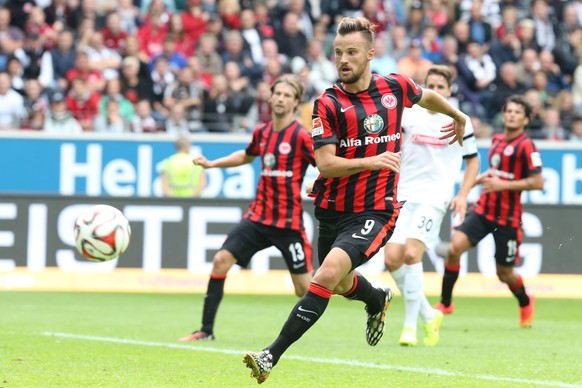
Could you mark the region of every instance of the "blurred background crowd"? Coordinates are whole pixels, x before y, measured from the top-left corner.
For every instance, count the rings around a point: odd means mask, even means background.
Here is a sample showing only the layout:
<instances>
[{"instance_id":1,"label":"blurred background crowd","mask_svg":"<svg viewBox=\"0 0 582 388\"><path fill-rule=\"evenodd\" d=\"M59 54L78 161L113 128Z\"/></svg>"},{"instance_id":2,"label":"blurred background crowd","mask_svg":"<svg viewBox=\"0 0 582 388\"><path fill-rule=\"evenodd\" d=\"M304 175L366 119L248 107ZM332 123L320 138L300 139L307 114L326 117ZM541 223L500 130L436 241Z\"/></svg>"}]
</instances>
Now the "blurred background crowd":
<instances>
[{"instance_id":1,"label":"blurred background crowd","mask_svg":"<svg viewBox=\"0 0 582 388\"><path fill-rule=\"evenodd\" d=\"M499 112L507 95L523 94L533 107L534 117L528 128L529 134L536 139L582 141L582 0L559 1L525 0L114 0L0 0L0 129L38 130L57 133L103 132L170 133L180 134L201 132L230 133L250 132L258 122L270 119L269 95L271 82L282 74L291 72L299 75L305 83L307 92L297 118L309 129L311 124L311 102L337 79L332 47L336 24L345 16L365 16L377 26L376 57L371 63L372 71L382 74L397 72L406 74L422 85L427 68L434 64L445 64L455 69L454 102L471 117L478 137L486 138L500 129Z\"/></svg>"}]
</instances>

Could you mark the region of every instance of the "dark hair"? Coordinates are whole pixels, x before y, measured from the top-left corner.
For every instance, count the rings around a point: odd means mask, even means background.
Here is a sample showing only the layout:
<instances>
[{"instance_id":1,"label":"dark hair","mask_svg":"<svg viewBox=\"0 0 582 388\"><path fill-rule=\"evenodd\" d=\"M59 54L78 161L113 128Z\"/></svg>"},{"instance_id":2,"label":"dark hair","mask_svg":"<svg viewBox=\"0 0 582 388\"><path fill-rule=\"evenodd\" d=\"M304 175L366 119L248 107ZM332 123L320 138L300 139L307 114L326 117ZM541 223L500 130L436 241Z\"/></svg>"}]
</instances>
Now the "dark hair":
<instances>
[{"instance_id":1,"label":"dark hair","mask_svg":"<svg viewBox=\"0 0 582 388\"><path fill-rule=\"evenodd\" d=\"M506 101L503 107L502 108L502 112L505 112L509 103L514 103L520 105L524 108L525 113L526 117L527 117L531 123L532 118L532 109L529 103L520 95L512 95L506 99Z\"/></svg>"},{"instance_id":2,"label":"dark hair","mask_svg":"<svg viewBox=\"0 0 582 388\"><path fill-rule=\"evenodd\" d=\"M444 65L435 65L430 67L428 71L425 79L429 77L427 76L434 75L438 75L443 77L446 81L448 86L450 87L452 83L453 77L453 73L449 67Z\"/></svg>"},{"instance_id":3,"label":"dark hair","mask_svg":"<svg viewBox=\"0 0 582 388\"><path fill-rule=\"evenodd\" d=\"M343 36L356 32L360 32L365 36L371 48L374 42L375 36L375 27L367 18L363 17L344 17L339 24L337 28L337 34Z\"/></svg>"},{"instance_id":4,"label":"dark hair","mask_svg":"<svg viewBox=\"0 0 582 388\"><path fill-rule=\"evenodd\" d=\"M280 77L272 84L271 88L271 92L273 93L276 85L280 83L285 83L292 87L295 91L295 96L298 101L301 102L303 98L304 90L305 89L303 84L296 75L290 74L285 74Z\"/></svg>"}]
</instances>

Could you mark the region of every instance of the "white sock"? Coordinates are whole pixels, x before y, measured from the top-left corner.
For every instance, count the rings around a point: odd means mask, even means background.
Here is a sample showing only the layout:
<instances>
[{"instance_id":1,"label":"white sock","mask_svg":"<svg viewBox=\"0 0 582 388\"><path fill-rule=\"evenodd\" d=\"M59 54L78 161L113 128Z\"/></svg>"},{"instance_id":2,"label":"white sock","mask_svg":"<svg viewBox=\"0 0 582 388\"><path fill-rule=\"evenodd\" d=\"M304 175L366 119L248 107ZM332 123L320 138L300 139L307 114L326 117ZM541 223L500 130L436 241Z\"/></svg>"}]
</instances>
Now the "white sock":
<instances>
[{"instance_id":1,"label":"white sock","mask_svg":"<svg viewBox=\"0 0 582 388\"><path fill-rule=\"evenodd\" d=\"M434 308L431 306L423 292L422 297L420 311L420 316L422 320L426 323L431 321L435 318Z\"/></svg>"},{"instance_id":2,"label":"white sock","mask_svg":"<svg viewBox=\"0 0 582 388\"><path fill-rule=\"evenodd\" d=\"M412 328L416 330L423 295L423 267L421 263L410 265L403 265L406 269L404 280L404 285L405 291L403 292L403 296L405 308L405 316L404 327Z\"/></svg>"},{"instance_id":3,"label":"white sock","mask_svg":"<svg viewBox=\"0 0 582 388\"><path fill-rule=\"evenodd\" d=\"M399 290L402 295L404 294L404 280L406 272L405 264L401 266L401 267L396 270L392 272L390 272L393 279L394 279Z\"/></svg>"}]
</instances>

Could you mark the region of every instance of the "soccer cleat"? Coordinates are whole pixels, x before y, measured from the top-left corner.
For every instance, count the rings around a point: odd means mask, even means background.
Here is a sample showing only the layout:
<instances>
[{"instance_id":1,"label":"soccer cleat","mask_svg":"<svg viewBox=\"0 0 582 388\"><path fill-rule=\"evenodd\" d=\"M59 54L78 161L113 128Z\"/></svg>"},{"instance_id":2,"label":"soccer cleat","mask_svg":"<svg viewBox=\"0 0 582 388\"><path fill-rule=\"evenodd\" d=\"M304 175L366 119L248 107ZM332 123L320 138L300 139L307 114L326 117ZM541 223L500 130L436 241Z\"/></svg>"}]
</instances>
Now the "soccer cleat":
<instances>
[{"instance_id":1,"label":"soccer cleat","mask_svg":"<svg viewBox=\"0 0 582 388\"><path fill-rule=\"evenodd\" d=\"M386 312L390 304L391 300L393 296L393 293L389 287L384 288L386 289L381 290L385 295L385 300L383 308L377 313L372 316L369 312L368 314L366 330L366 337L367 341L370 346L375 346L383 336L385 323L385 318ZM366 305L366 312L368 309Z\"/></svg>"},{"instance_id":2,"label":"soccer cleat","mask_svg":"<svg viewBox=\"0 0 582 388\"><path fill-rule=\"evenodd\" d=\"M527 306L521 307L520 308L520 324L521 328L530 328L532 325L532 323L534 315L534 307L535 297L533 296L529 296L530 300L530 302Z\"/></svg>"},{"instance_id":3,"label":"soccer cleat","mask_svg":"<svg viewBox=\"0 0 582 388\"><path fill-rule=\"evenodd\" d=\"M434 309L434 319L424 324L425 333L425 337L423 341L424 345L430 347L434 346L439 342L440 338L439 330L443 319L443 312L437 309Z\"/></svg>"},{"instance_id":4,"label":"soccer cleat","mask_svg":"<svg viewBox=\"0 0 582 388\"><path fill-rule=\"evenodd\" d=\"M187 336L179 338L178 341L181 342L202 341L208 341L215 340L215 336L212 334L207 333L202 331L196 331L191 334Z\"/></svg>"},{"instance_id":5,"label":"soccer cleat","mask_svg":"<svg viewBox=\"0 0 582 388\"><path fill-rule=\"evenodd\" d=\"M269 376L272 369L272 354L267 350L265 350L257 353L249 352L244 356L243 361L246 367L251 369L251 377L256 379L259 384L264 383Z\"/></svg>"},{"instance_id":6,"label":"soccer cleat","mask_svg":"<svg viewBox=\"0 0 582 388\"><path fill-rule=\"evenodd\" d=\"M448 306L446 306L441 302L439 302L434 308L440 311L444 314L446 315L448 314L452 314L454 311L455 307L454 303L450 302L452 303Z\"/></svg>"},{"instance_id":7,"label":"soccer cleat","mask_svg":"<svg viewBox=\"0 0 582 388\"><path fill-rule=\"evenodd\" d=\"M401 346L416 346L417 342L417 340L416 331L412 328L408 327L404 327L401 334L399 342Z\"/></svg>"}]
</instances>

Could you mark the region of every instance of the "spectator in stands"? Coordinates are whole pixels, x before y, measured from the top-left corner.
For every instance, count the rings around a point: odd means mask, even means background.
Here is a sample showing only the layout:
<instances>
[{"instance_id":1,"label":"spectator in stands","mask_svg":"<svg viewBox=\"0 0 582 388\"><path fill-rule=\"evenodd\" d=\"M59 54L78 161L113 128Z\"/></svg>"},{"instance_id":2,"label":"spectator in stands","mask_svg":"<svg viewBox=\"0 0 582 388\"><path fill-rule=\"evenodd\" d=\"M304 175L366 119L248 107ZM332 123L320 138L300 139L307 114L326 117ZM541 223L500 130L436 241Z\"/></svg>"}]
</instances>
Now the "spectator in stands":
<instances>
[{"instance_id":1,"label":"spectator in stands","mask_svg":"<svg viewBox=\"0 0 582 388\"><path fill-rule=\"evenodd\" d=\"M122 59L119 53L113 49L109 48L104 45L104 39L101 32L95 31L89 39L87 47L85 48L91 68L102 73L104 78L108 80L114 79L118 77Z\"/></svg>"},{"instance_id":2,"label":"spectator in stands","mask_svg":"<svg viewBox=\"0 0 582 388\"><path fill-rule=\"evenodd\" d=\"M240 16L241 8L240 4L238 0L218 0L218 13L220 17L223 21L225 26L228 30L240 30Z\"/></svg>"},{"instance_id":3,"label":"spectator in stands","mask_svg":"<svg viewBox=\"0 0 582 388\"><path fill-rule=\"evenodd\" d=\"M43 50L48 50L52 49L55 45L56 40L57 36L57 32L46 22L45 14L42 8L38 7L34 7L30 10L25 27L25 31L26 35L36 33L40 38Z\"/></svg>"},{"instance_id":4,"label":"spectator in stands","mask_svg":"<svg viewBox=\"0 0 582 388\"><path fill-rule=\"evenodd\" d=\"M398 66L396 61L393 56L389 55L387 51L386 44L386 39L383 37L388 34L384 34L384 36L382 35L377 36L374 42L374 46L375 52L374 58L370 62L370 69L372 73L377 73L383 75L385 75L397 72ZM337 71L332 71L327 74L335 79L327 84L329 85L333 83L337 77ZM320 87L316 89L323 91ZM332 62L332 66L336 67Z\"/></svg>"},{"instance_id":5,"label":"spectator in stands","mask_svg":"<svg viewBox=\"0 0 582 388\"><path fill-rule=\"evenodd\" d=\"M212 81L213 75L204 71L201 66L199 60L196 56L192 56L188 58L188 67L192 70L192 74L193 78L197 84L200 89L201 90L210 88Z\"/></svg>"},{"instance_id":6,"label":"spectator in stands","mask_svg":"<svg viewBox=\"0 0 582 388\"><path fill-rule=\"evenodd\" d=\"M266 82L259 82L256 87L256 97L254 103L251 108L247 116L248 123L250 128L254 128L258 123L263 122L268 122L271 118L271 110L270 99L271 95L270 84Z\"/></svg>"},{"instance_id":7,"label":"spectator in stands","mask_svg":"<svg viewBox=\"0 0 582 388\"><path fill-rule=\"evenodd\" d=\"M562 89L569 87L567 79L564 74L562 74L560 70L560 66L556 63L554 59L554 55L549 51L543 50L539 55L540 70L546 74L548 82L547 86L548 90L548 94L554 96Z\"/></svg>"},{"instance_id":8,"label":"spectator in stands","mask_svg":"<svg viewBox=\"0 0 582 388\"><path fill-rule=\"evenodd\" d=\"M204 92L203 117L203 126L210 132L230 132L232 128L233 118L230 112L233 112L230 97L228 91L228 85L226 77L222 74L218 74L213 77L212 85L210 89Z\"/></svg>"},{"instance_id":9,"label":"spectator in stands","mask_svg":"<svg viewBox=\"0 0 582 388\"><path fill-rule=\"evenodd\" d=\"M575 30L580 28L582 25L582 21L578 21L578 16L576 8L576 4L572 2L567 2L562 11L562 15L561 22L557 24L556 29L556 35L557 41L568 41L568 37L569 33Z\"/></svg>"},{"instance_id":10,"label":"spectator in stands","mask_svg":"<svg viewBox=\"0 0 582 388\"><path fill-rule=\"evenodd\" d=\"M74 9L72 5L66 0L52 0L47 8L43 9L46 16L46 22L50 25L54 27L55 23L60 24L64 28L76 28L77 26L75 23L74 13ZM57 41L58 43L58 36Z\"/></svg>"},{"instance_id":11,"label":"spectator in stands","mask_svg":"<svg viewBox=\"0 0 582 388\"><path fill-rule=\"evenodd\" d=\"M66 102L67 108L82 127L84 131L92 131L94 118L98 115L99 109L100 93L96 92L90 84L93 81L88 81L80 77L72 78L70 89L66 97Z\"/></svg>"},{"instance_id":12,"label":"spectator in stands","mask_svg":"<svg viewBox=\"0 0 582 388\"><path fill-rule=\"evenodd\" d=\"M215 35L211 33L205 33L200 37L199 44L196 54L196 56L199 60L203 70L207 73L214 74L218 74L222 72L223 66L222 58L217 51L217 39Z\"/></svg>"},{"instance_id":13,"label":"spectator in stands","mask_svg":"<svg viewBox=\"0 0 582 388\"><path fill-rule=\"evenodd\" d=\"M10 55L14 54L15 50L24 46L24 34L22 30L11 25L11 12L6 8L0 8L0 35L2 38L2 43L0 46L0 71L5 71L8 58Z\"/></svg>"},{"instance_id":14,"label":"spectator in stands","mask_svg":"<svg viewBox=\"0 0 582 388\"><path fill-rule=\"evenodd\" d=\"M482 20L496 29L500 22L500 0L455 0L454 3L458 3L454 7L458 7L456 12L458 17L458 19L466 21L470 19L475 11L473 8L477 2L479 6L478 10Z\"/></svg>"},{"instance_id":15,"label":"spectator in stands","mask_svg":"<svg viewBox=\"0 0 582 388\"><path fill-rule=\"evenodd\" d=\"M582 111L582 59L574 72L572 88L572 92L574 100L574 102L578 109ZM582 47L579 48L581 54L582 56Z\"/></svg>"},{"instance_id":16,"label":"spectator in stands","mask_svg":"<svg viewBox=\"0 0 582 388\"><path fill-rule=\"evenodd\" d=\"M489 46L493 37L493 33L491 24L484 20L482 12L483 1L477 0L472 2L470 10L470 14L469 18L467 22L469 26L469 40L477 42L481 45L485 45Z\"/></svg>"},{"instance_id":17,"label":"spectator in stands","mask_svg":"<svg viewBox=\"0 0 582 388\"><path fill-rule=\"evenodd\" d=\"M528 49L533 49L537 53L541 51L541 47L539 45L536 40L535 33L535 22L530 19L522 19L519 23L520 29L520 33L519 38L522 52Z\"/></svg>"},{"instance_id":18,"label":"spectator in stands","mask_svg":"<svg viewBox=\"0 0 582 388\"><path fill-rule=\"evenodd\" d=\"M276 33L275 39L279 48L279 52L287 56L290 60L296 56L303 57L305 53L305 49L307 45L307 36L301 31L301 27L299 23L299 16L296 14L291 12L287 12L284 17L281 27Z\"/></svg>"},{"instance_id":19,"label":"spectator in stands","mask_svg":"<svg viewBox=\"0 0 582 388\"><path fill-rule=\"evenodd\" d=\"M443 36L441 54L435 61L435 64L446 65L452 67L456 69L459 58L458 51L458 46L457 41L454 37L450 35Z\"/></svg>"},{"instance_id":20,"label":"spectator in stands","mask_svg":"<svg viewBox=\"0 0 582 388\"><path fill-rule=\"evenodd\" d=\"M411 4L407 19L405 25L405 30L409 39L412 40L416 39L420 39L423 31L427 24L427 19L425 15L424 7L422 1L418 0L414 0Z\"/></svg>"},{"instance_id":21,"label":"spectator in stands","mask_svg":"<svg viewBox=\"0 0 582 388\"><path fill-rule=\"evenodd\" d=\"M82 51L76 52L75 61L75 66L67 71L65 78L69 85L71 85L74 79L79 79L83 82L86 83L91 92L99 92L104 89L106 82L101 72L90 68L89 59L88 54Z\"/></svg>"},{"instance_id":22,"label":"spectator in stands","mask_svg":"<svg viewBox=\"0 0 582 388\"><path fill-rule=\"evenodd\" d=\"M168 116L169 110L165 107L163 102L166 88L175 81L176 77L174 73L171 72L167 59L162 56L157 59L155 63L154 69L151 74L153 86L154 99L152 105L154 109L154 116L158 121L162 117Z\"/></svg>"},{"instance_id":23,"label":"spectator in stands","mask_svg":"<svg viewBox=\"0 0 582 388\"><path fill-rule=\"evenodd\" d=\"M447 5L441 0L430 0L429 5L426 11L426 17L429 22L437 31L440 34L443 29L447 26L449 22L448 17L448 12Z\"/></svg>"},{"instance_id":24,"label":"spectator in stands","mask_svg":"<svg viewBox=\"0 0 582 388\"><path fill-rule=\"evenodd\" d=\"M194 54L196 45L201 32L194 37L185 31L184 28L182 14L178 13L171 16L167 32L167 35L174 38L174 51L178 53L185 58L186 58Z\"/></svg>"},{"instance_id":25,"label":"spectator in stands","mask_svg":"<svg viewBox=\"0 0 582 388\"><path fill-rule=\"evenodd\" d=\"M162 52L158 55L154 55L150 63L150 69L152 69L155 62L158 57L163 56L167 58L170 69L173 73L177 74L179 71L181 69L187 65L186 57L176 50L176 45L174 36L170 34L166 34L163 44Z\"/></svg>"},{"instance_id":26,"label":"spectator in stands","mask_svg":"<svg viewBox=\"0 0 582 388\"><path fill-rule=\"evenodd\" d=\"M273 60L281 64L281 67L286 71L284 72L289 72L289 58L285 55L279 52L277 42L273 39L266 39L262 41L263 55L263 62L260 64L264 67L266 67L269 61Z\"/></svg>"},{"instance_id":27,"label":"spectator in stands","mask_svg":"<svg viewBox=\"0 0 582 388\"><path fill-rule=\"evenodd\" d=\"M438 35L438 31L433 26L427 25L423 31L420 40L422 48L422 57L434 63L441 56L442 44L440 39Z\"/></svg>"},{"instance_id":28,"label":"spectator in stands","mask_svg":"<svg viewBox=\"0 0 582 388\"><path fill-rule=\"evenodd\" d=\"M408 55L408 50L410 43L410 39L408 38L406 28L402 25L396 25L391 29L387 43L387 51L388 55L392 57L396 61Z\"/></svg>"},{"instance_id":29,"label":"spectator in stands","mask_svg":"<svg viewBox=\"0 0 582 388\"><path fill-rule=\"evenodd\" d=\"M0 130L5 129L14 129L18 128L21 121L26 115L23 96L11 88L11 80L9 74L5 72L0 72Z\"/></svg>"},{"instance_id":30,"label":"spectator in stands","mask_svg":"<svg viewBox=\"0 0 582 388\"><path fill-rule=\"evenodd\" d=\"M135 111L136 113L129 127L131 132L138 133L153 133L162 131L160 123L154 119L150 102L146 99L140 99L135 105Z\"/></svg>"},{"instance_id":31,"label":"spectator in stands","mask_svg":"<svg viewBox=\"0 0 582 388\"><path fill-rule=\"evenodd\" d=\"M176 12L176 7L175 0L142 0L138 3L140 3L140 13L145 16L149 14L151 9L161 9L167 12L172 13Z\"/></svg>"},{"instance_id":32,"label":"spectator in stands","mask_svg":"<svg viewBox=\"0 0 582 388\"><path fill-rule=\"evenodd\" d=\"M17 57L11 56L8 60L7 64L7 68L6 72L7 72L11 80L11 88L17 92L21 95L24 95L25 78L24 77L24 69L21 63Z\"/></svg>"},{"instance_id":33,"label":"spectator in stands","mask_svg":"<svg viewBox=\"0 0 582 388\"><path fill-rule=\"evenodd\" d=\"M171 112L174 105L180 105L184 112L184 116L188 123L188 127L190 131L202 131L202 95L202 91L199 82L194 82L193 73L191 67L185 67L179 70L177 79L167 87L164 93L163 103Z\"/></svg>"},{"instance_id":34,"label":"spectator in stands","mask_svg":"<svg viewBox=\"0 0 582 388\"><path fill-rule=\"evenodd\" d=\"M306 56L307 67L309 65L309 82L316 91L317 94L320 94L337 80L337 71L334 63L325 57L323 50L323 43L318 40L314 39L307 43ZM380 53L376 50L375 56L377 58ZM389 71L389 67L382 70L385 72ZM382 39L377 39L377 41L382 41Z\"/></svg>"},{"instance_id":35,"label":"spectator in stands","mask_svg":"<svg viewBox=\"0 0 582 388\"><path fill-rule=\"evenodd\" d=\"M570 141L581 142L582 142L582 114L579 114L573 119L571 127Z\"/></svg>"},{"instance_id":36,"label":"spectator in stands","mask_svg":"<svg viewBox=\"0 0 582 388\"><path fill-rule=\"evenodd\" d=\"M140 99L146 99L149 101L154 101L153 84L149 73L144 74L140 74L140 61L135 57L126 57L123 61L120 77L121 85L121 92L125 98L134 104Z\"/></svg>"},{"instance_id":37,"label":"spectator in stands","mask_svg":"<svg viewBox=\"0 0 582 388\"><path fill-rule=\"evenodd\" d=\"M108 48L116 51L121 54L122 48L125 46L127 37L129 36L128 32L123 29L122 20L120 14L117 12L113 12L107 15L106 22L106 26L102 28L100 32L101 32L103 39L104 46Z\"/></svg>"},{"instance_id":38,"label":"spectator in stands","mask_svg":"<svg viewBox=\"0 0 582 388\"><path fill-rule=\"evenodd\" d=\"M216 44L215 46L218 53L223 53L226 48L226 36L229 31L224 28L224 24L221 18L216 15L211 15L207 23L207 32L215 36L216 38Z\"/></svg>"},{"instance_id":39,"label":"spectator in stands","mask_svg":"<svg viewBox=\"0 0 582 388\"><path fill-rule=\"evenodd\" d=\"M43 55L40 72L42 75L40 80L44 87L65 90L69 84L66 78L68 71L74 68L76 59L76 51L74 45L74 36L71 30L65 29L59 33L57 41L57 46Z\"/></svg>"},{"instance_id":40,"label":"spectator in stands","mask_svg":"<svg viewBox=\"0 0 582 388\"><path fill-rule=\"evenodd\" d=\"M190 127L186 112L184 106L178 103L174 105L170 108L170 112L164 126L167 133L174 134L188 134L191 128Z\"/></svg>"},{"instance_id":41,"label":"spectator in stands","mask_svg":"<svg viewBox=\"0 0 582 388\"><path fill-rule=\"evenodd\" d=\"M500 68L503 63L510 62L514 63L518 62L521 56L521 45L516 33L516 32L510 30L506 30L502 38L493 42L489 50L489 54L493 60L497 68Z\"/></svg>"},{"instance_id":42,"label":"spectator in stands","mask_svg":"<svg viewBox=\"0 0 582 388\"><path fill-rule=\"evenodd\" d=\"M257 28L256 23L255 15L253 10L247 9L241 11L240 19L241 21L241 33L246 44L249 48L251 53L252 58L255 63L261 64L263 61L263 56L262 39L260 34Z\"/></svg>"},{"instance_id":43,"label":"spectator in stands","mask_svg":"<svg viewBox=\"0 0 582 388\"><path fill-rule=\"evenodd\" d=\"M313 14L313 8L308 0L288 0L288 6L287 11L296 14L298 17L299 25L301 26L301 30L308 40L311 40L313 37L313 23L314 19ZM362 11L365 7L365 0L362 6Z\"/></svg>"},{"instance_id":44,"label":"spectator in stands","mask_svg":"<svg viewBox=\"0 0 582 388\"><path fill-rule=\"evenodd\" d=\"M495 82L496 87L490 102L487 117L491 119L500 112L508 97L518 94L523 94L526 90L523 84L520 83L517 78L516 65L512 62L506 62L501 65L498 78Z\"/></svg>"},{"instance_id":45,"label":"spectator in stands","mask_svg":"<svg viewBox=\"0 0 582 388\"><path fill-rule=\"evenodd\" d=\"M470 28L468 23L464 21L458 21L453 24L452 32L454 37L457 41L458 53L459 55L467 53L467 47L471 41L470 36Z\"/></svg>"},{"instance_id":46,"label":"spectator in stands","mask_svg":"<svg viewBox=\"0 0 582 388\"><path fill-rule=\"evenodd\" d=\"M139 69L140 78L150 77L151 75L150 66L149 68L150 59L148 55L144 52L140 50L140 45L138 41L137 37L129 35L126 40L126 44L122 51L122 58L130 57L134 57L138 59L140 64Z\"/></svg>"},{"instance_id":47,"label":"spectator in stands","mask_svg":"<svg viewBox=\"0 0 582 388\"><path fill-rule=\"evenodd\" d=\"M523 51L520 61L516 65L516 69L517 79L527 90L533 86L534 73L540 68L537 52L533 49L530 48Z\"/></svg>"},{"instance_id":48,"label":"spectator in stands","mask_svg":"<svg viewBox=\"0 0 582 388\"><path fill-rule=\"evenodd\" d=\"M248 113L254 101L254 91L248 78L242 76L238 63L231 61L225 63L224 74L226 78L231 102L229 113L232 113L234 129L237 130L241 129L250 131L254 129L244 118Z\"/></svg>"},{"instance_id":49,"label":"spectator in stands","mask_svg":"<svg viewBox=\"0 0 582 388\"><path fill-rule=\"evenodd\" d=\"M241 70L241 75L249 78L252 84L254 84L260 80L263 76L262 72L263 70L261 65L254 62L250 51L244 49L244 41L240 31L232 30L227 33L226 40L226 51L223 53L222 58L223 64L229 61L233 61L237 62Z\"/></svg>"},{"instance_id":50,"label":"spectator in stands","mask_svg":"<svg viewBox=\"0 0 582 388\"><path fill-rule=\"evenodd\" d=\"M467 54L463 54L460 59L458 65L459 76L463 88L462 92L465 96L467 102L466 106L461 106L462 111L484 118L492 95L492 84L496 77L496 67L491 57L485 52L485 48L475 41L471 41L467 47Z\"/></svg>"},{"instance_id":51,"label":"spectator in stands","mask_svg":"<svg viewBox=\"0 0 582 388\"><path fill-rule=\"evenodd\" d=\"M275 35L275 31L271 17L269 13L269 9L265 1L255 1L255 7L254 11L256 24L255 23L255 27L258 31L263 40L266 39L272 39ZM322 14L322 19L324 16Z\"/></svg>"},{"instance_id":52,"label":"spectator in stands","mask_svg":"<svg viewBox=\"0 0 582 388\"><path fill-rule=\"evenodd\" d=\"M161 14L156 12L148 14L148 21L138 29L137 36L138 40L140 43L140 50L147 54L150 59L157 55L161 54L163 47L163 43L167 28L165 24L163 23Z\"/></svg>"},{"instance_id":53,"label":"spectator in stands","mask_svg":"<svg viewBox=\"0 0 582 388\"><path fill-rule=\"evenodd\" d=\"M544 125L542 131L546 140L561 141L568 139L568 133L561 124L559 111L556 109L551 107L547 109L546 108L543 120L544 120Z\"/></svg>"},{"instance_id":54,"label":"spectator in stands","mask_svg":"<svg viewBox=\"0 0 582 388\"><path fill-rule=\"evenodd\" d=\"M26 111L26 115L22 118L21 126L33 129L42 129L42 125L40 128L36 128L34 124L32 124L38 117L35 112L39 112L42 116L44 121L44 116L49 112L49 102L47 98L43 93L43 88L39 81L35 79L26 80L25 88L24 103L24 107Z\"/></svg>"},{"instance_id":55,"label":"spectator in stands","mask_svg":"<svg viewBox=\"0 0 582 388\"><path fill-rule=\"evenodd\" d=\"M384 23L384 15L383 11L379 6L379 0L364 0L362 6L362 16L368 19L374 26L376 34L381 34L386 31L386 27ZM306 35L309 41L313 38L306 33Z\"/></svg>"},{"instance_id":56,"label":"spectator in stands","mask_svg":"<svg viewBox=\"0 0 582 388\"><path fill-rule=\"evenodd\" d=\"M41 70L43 58L45 51L42 46L42 42L39 35L36 33L31 33L26 36L25 42L23 47L15 50L14 55L21 62L24 72L23 77L26 79L38 79L41 75ZM49 58L45 59L49 61ZM47 83L47 80L43 81Z\"/></svg>"},{"instance_id":57,"label":"spectator in stands","mask_svg":"<svg viewBox=\"0 0 582 388\"><path fill-rule=\"evenodd\" d=\"M421 41L417 39L413 39L410 43L408 55L402 58L397 62L398 66L398 72L411 78L419 84L423 83L429 68L432 66L432 62L422 57L422 46Z\"/></svg>"},{"instance_id":58,"label":"spectator in stands","mask_svg":"<svg viewBox=\"0 0 582 388\"><path fill-rule=\"evenodd\" d=\"M531 138L536 139L544 139L544 135L542 129L544 125L543 121L543 117L544 109L543 103L538 92L532 89L529 90L524 93L524 98L531 107L532 111L530 122L526 128L526 132Z\"/></svg>"},{"instance_id":59,"label":"spectator in stands","mask_svg":"<svg viewBox=\"0 0 582 388\"><path fill-rule=\"evenodd\" d=\"M137 33L138 27L139 13L139 9L134 4L132 0L119 0L118 8L118 12L120 16L121 29L129 34L133 36Z\"/></svg>"},{"instance_id":60,"label":"spectator in stands","mask_svg":"<svg viewBox=\"0 0 582 388\"><path fill-rule=\"evenodd\" d=\"M91 20L92 22L93 29L97 30L102 28L105 24L105 16L97 11L95 1L89 1L85 0L79 2L80 5L75 8L73 16L75 20L74 22L74 28L72 25L71 28L80 29L83 22L87 20Z\"/></svg>"},{"instance_id":61,"label":"spectator in stands","mask_svg":"<svg viewBox=\"0 0 582 388\"><path fill-rule=\"evenodd\" d=\"M108 107L109 107L108 103L111 99L117 102L117 107L112 107L111 110L120 115L125 123L130 123L135 114L132 102L125 97L122 92L122 88L120 79L116 78L108 81L104 92L99 101L99 115L104 119L109 112Z\"/></svg>"},{"instance_id":62,"label":"spectator in stands","mask_svg":"<svg viewBox=\"0 0 582 388\"><path fill-rule=\"evenodd\" d=\"M521 28L519 24L518 12L516 7L512 5L508 5L503 7L501 24L497 27L496 31L496 35L499 40L503 39L507 33L514 33L518 38L521 34Z\"/></svg>"},{"instance_id":63,"label":"spectator in stands","mask_svg":"<svg viewBox=\"0 0 582 388\"><path fill-rule=\"evenodd\" d=\"M207 23L211 16L204 10L200 0L188 0L186 10L181 14L183 30L188 39L194 46L198 44L200 38L207 30Z\"/></svg>"},{"instance_id":64,"label":"spectator in stands","mask_svg":"<svg viewBox=\"0 0 582 388\"><path fill-rule=\"evenodd\" d=\"M549 6L545 0L533 0L532 5L532 17L535 27L535 40L542 50L547 50L551 52L555 46L556 39L553 20L551 19Z\"/></svg>"},{"instance_id":65,"label":"spectator in stands","mask_svg":"<svg viewBox=\"0 0 582 388\"><path fill-rule=\"evenodd\" d=\"M575 106L573 96L570 90L562 90L556 96L554 105L556 109L558 109L560 116L560 122L564 128L569 129L575 117L580 113L582 113L582 109L578 110Z\"/></svg>"},{"instance_id":66,"label":"spectator in stands","mask_svg":"<svg viewBox=\"0 0 582 388\"><path fill-rule=\"evenodd\" d=\"M105 107L105 112L96 117L94 123L94 131L97 132L122 133L129 131L129 125L130 121L125 117L123 115L120 110L120 102L115 99L107 99Z\"/></svg>"},{"instance_id":67,"label":"spectator in stands","mask_svg":"<svg viewBox=\"0 0 582 388\"><path fill-rule=\"evenodd\" d=\"M581 59L580 51L582 47L582 27L577 27L567 32L564 37L557 40L556 45L552 53L553 53L555 60L559 67L563 77L565 78L567 84L571 83L574 72Z\"/></svg>"},{"instance_id":68,"label":"spectator in stands","mask_svg":"<svg viewBox=\"0 0 582 388\"><path fill-rule=\"evenodd\" d=\"M65 100L65 96L62 92L58 91L51 96L50 103L50 109L45 116L43 130L47 133L70 134L75 134L82 133L83 129L79 122L74 118L71 112L67 109L67 105Z\"/></svg>"}]
</instances>

